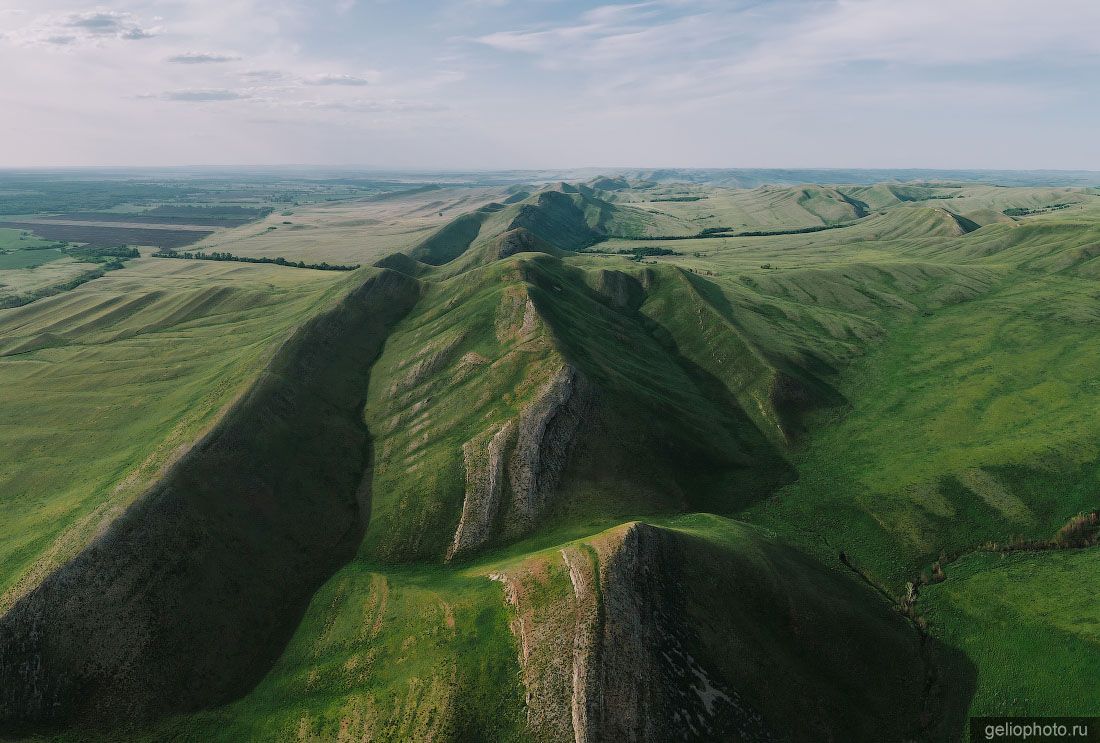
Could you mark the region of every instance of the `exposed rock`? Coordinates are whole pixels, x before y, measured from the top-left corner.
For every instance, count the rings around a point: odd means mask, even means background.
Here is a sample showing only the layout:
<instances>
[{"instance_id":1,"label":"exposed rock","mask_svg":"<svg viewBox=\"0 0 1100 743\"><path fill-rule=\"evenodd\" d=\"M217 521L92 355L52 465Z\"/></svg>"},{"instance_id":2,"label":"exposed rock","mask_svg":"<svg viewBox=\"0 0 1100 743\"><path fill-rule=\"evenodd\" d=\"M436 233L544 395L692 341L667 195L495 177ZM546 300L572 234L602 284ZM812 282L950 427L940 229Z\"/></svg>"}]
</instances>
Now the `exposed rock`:
<instances>
[{"instance_id":1,"label":"exposed rock","mask_svg":"<svg viewBox=\"0 0 1100 743\"><path fill-rule=\"evenodd\" d=\"M469 441L463 447L466 482L462 511L453 541L446 554L448 560L482 546L493 536L495 528L503 518L505 536L514 537L524 533L534 526L545 510L557 485L580 428L588 416L595 399L594 389L574 367L565 364L541 390L535 400L514 420Z\"/></svg>"},{"instance_id":2,"label":"exposed rock","mask_svg":"<svg viewBox=\"0 0 1100 743\"><path fill-rule=\"evenodd\" d=\"M509 535L516 535L530 530L544 511L552 492L556 488L579 429L590 412L595 400L595 389L580 372L570 365L565 365L543 389L537 399L521 413L517 425L516 445L507 465L512 496L511 507L506 517L505 532Z\"/></svg>"},{"instance_id":3,"label":"exposed rock","mask_svg":"<svg viewBox=\"0 0 1100 743\"><path fill-rule=\"evenodd\" d=\"M561 555L568 569L575 600L575 619L572 654L572 683L570 705L572 728L574 732L575 743L587 743L590 739L591 722L590 705L590 679L596 669L591 661L595 657L600 637L600 608L596 584L598 567L591 552L572 546L561 550Z\"/></svg>"},{"instance_id":4,"label":"exposed rock","mask_svg":"<svg viewBox=\"0 0 1100 743\"><path fill-rule=\"evenodd\" d=\"M530 561L523 569L494 574L490 577L503 583L506 601L516 610L511 628L519 643L519 660L525 691L526 722L535 740L574 742L570 703L572 686L572 628L569 622L572 616L567 579L562 591L559 562ZM536 610L529 596L529 592L550 590L563 599L560 614L552 614Z\"/></svg>"},{"instance_id":5,"label":"exposed rock","mask_svg":"<svg viewBox=\"0 0 1100 743\"><path fill-rule=\"evenodd\" d=\"M774 739L757 712L741 702L736 691L725 689L685 650L684 590L674 571L680 560L689 559L675 533L637 522L594 545L599 554L602 618L598 649L587 657L595 681L587 691L592 716L588 740L651 741L729 739L736 729L735 740L766 741Z\"/></svg>"},{"instance_id":6,"label":"exposed rock","mask_svg":"<svg viewBox=\"0 0 1100 743\"><path fill-rule=\"evenodd\" d=\"M463 450L466 478L465 495L461 517L455 533L453 542L446 554L446 559L450 560L457 555L482 545L491 536L491 530L499 512L504 478L505 452L514 439L515 424L510 421L498 429L488 441L488 447L483 437L472 439L464 445Z\"/></svg>"},{"instance_id":7,"label":"exposed rock","mask_svg":"<svg viewBox=\"0 0 1100 743\"><path fill-rule=\"evenodd\" d=\"M501 300L496 312L495 323L495 332L497 340L502 344L510 343L515 340L521 340L528 336L538 327L539 321L538 314L524 286L509 287L502 293Z\"/></svg>"},{"instance_id":8,"label":"exposed rock","mask_svg":"<svg viewBox=\"0 0 1100 743\"><path fill-rule=\"evenodd\" d=\"M504 583L506 599L517 611L512 627L521 645L520 660L527 694L528 724L535 739L571 743L735 739L749 741L773 741L760 716L708 673L685 649L683 622L684 599L674 573L676 561L685 557L676 534L643 524L633 524L598 537L590 544L567 547L560 552L561 563L528 562L492 577ZM567 570L571 592L556 588L557 571Z\"/></svg>"}]
</instances>

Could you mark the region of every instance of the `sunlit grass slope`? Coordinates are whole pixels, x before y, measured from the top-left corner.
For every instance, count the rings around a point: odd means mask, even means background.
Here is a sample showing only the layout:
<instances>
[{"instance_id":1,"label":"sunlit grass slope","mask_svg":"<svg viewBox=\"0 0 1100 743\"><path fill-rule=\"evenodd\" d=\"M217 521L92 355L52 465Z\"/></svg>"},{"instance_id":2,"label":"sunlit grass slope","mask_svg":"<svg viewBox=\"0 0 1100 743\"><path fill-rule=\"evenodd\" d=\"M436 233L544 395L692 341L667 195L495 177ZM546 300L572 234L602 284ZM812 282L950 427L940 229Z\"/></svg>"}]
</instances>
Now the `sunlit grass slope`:
<instances>
[{"instance_id":1,"label":"sunlit grass slope","mask_svg":"<svg viewBox=\"0 0 1100 743\"><path fill-rule=\"evenodd\" d=\"M846 373L841 390L852 406L841 417L817 420L813 437L799 455L800 480L760 513L772 524L808 524L824 543L849 551L866 562L865 567L896 588L945 552L950 555L984 542L1048 536L1071 516L1096 505L1100 428L1089 411L1100 402L1100 358L1089 317L1099 310L1092 286L1079 278L1033 277L892 328L886 339Z\"/></svg>"},{"instance_id":2,"label":"sunlit grass slope","mask_svg":"<svg viewBox=\"0 0 1100 743\"><path fill-rule=\"evenodd\" d=\"M0 503L6 517L0 525L0 607L7 608L15 598L72 555L109 522L212 423L219 411L244 389L264 361L296 325L336 294L346 275L265 267L145 259L72 291L0 313Z\"/></svg>"},{"instance_id":3,"label":"sunlit grass slope","mask_svg":"<svg viewBox=\"0 0 1100 743\"><path fill-rule=\"evenodd\" d=\"M964 651L977 667L979 682L970 715L1095 715L1100 694L1100 607L1095 599L1100 591L1100 550L1094 549L1001 555L986 553L973 554L950 566L947 581L923 589L919 608L938 637Z\"/></svg>"},{"instance_id":4,"label":"sunlit grass slope","mask_svg":"<svg viewBox=\"0 0 1100 743\"><path fill-rule=\"evenodd\" d=\"M173 721L138 739L329 741L491 740L496 741L524 741L523 689L519 679L516 644L508 628L510 617L499 586L486 577L428 568L398 570L375 568L358 561L344 568L318 592L291 642L265 679L242 700L214 710Z\"/></svg>"}]
</instances>

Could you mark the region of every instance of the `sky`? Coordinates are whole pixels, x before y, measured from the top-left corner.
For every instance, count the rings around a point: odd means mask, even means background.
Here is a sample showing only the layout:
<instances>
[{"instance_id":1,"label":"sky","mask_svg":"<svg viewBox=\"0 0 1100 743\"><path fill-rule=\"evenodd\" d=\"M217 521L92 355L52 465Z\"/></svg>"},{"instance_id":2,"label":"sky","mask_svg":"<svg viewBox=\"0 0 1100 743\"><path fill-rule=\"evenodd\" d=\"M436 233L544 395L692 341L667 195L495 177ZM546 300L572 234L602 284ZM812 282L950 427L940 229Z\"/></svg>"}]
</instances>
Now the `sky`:
<instances>
[{"instance_id":1,"label":"sky","mask_svg":"<svg viewBox=\"0 0 1100 743\"><path fill-rule=\"evenodd\" d=\"M1085 0L649 0L611 4L573 0L117 0L99 4L58 0L0 0L0 167L222 165L312 165L443 170L597 167L900 167L1100 170L1100 1Z\"/></svg>"}]
</instances>

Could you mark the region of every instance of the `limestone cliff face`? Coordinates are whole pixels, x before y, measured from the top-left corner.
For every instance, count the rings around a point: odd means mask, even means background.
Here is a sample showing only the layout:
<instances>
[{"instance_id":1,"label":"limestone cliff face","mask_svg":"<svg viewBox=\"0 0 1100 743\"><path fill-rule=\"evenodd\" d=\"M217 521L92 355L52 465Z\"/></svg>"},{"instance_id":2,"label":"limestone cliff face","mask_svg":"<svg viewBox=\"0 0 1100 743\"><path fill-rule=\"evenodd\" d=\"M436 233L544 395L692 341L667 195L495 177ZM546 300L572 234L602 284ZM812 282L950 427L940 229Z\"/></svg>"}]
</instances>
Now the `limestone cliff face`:
<instances>
[{"instance_id":1,"label":"limestone cliff face","mask_svg":"<svg viewBox=\"0 0 1100 743\"><path fill-rule=\"evenodd\" d=\"M517 639L531 739L566 743L698 741L753 743L780 740L848 741L955 740L964 720L957 694L967 695L967 671L958 658L920 634L901 614L861 583L747 525L707 516L668 529L634 522L513 564L491 576L505 585L504 597L514 610L512 629ZM862 700L857 710L845 705L853 696Z\"/></svg>"},{"instance_id":2,"label":"limestone cliff face","mask_svg":"<svg viewBox=\"0 0 1100 743\"><path fill-rule=\"evenodd\" d=\"M462 512L447 559L483 546L498 530L502 536L510 538L522 535L534 528L550 503L579 431L588 418L595 403L596 391L582 373L566 363L541 389L533 401L514 419L467 442L463 448L466 482Z\"/></svg>"},{"instance_id":3,"label":"limestone cliff face","mask_svg":"<svg viewBox=\"0 0 1100 743\"><path fill-rule=\"evenodd\" d=\"M678 534L638 522L596 546L599 557L599 579L603 610L598 652L587 656L595 681L587 691L590 709L587 740L656 741L685 740L720 740L769 741L775 739L758 712L743 702L738 693L710 674L686 648L691 623L685 621L686 589L675 570L682 560L690 559Z\"/></svg>"},{"instance_id":4,"label":"limestone cliff face","mask_svg":"<svg viewBox=\"0 0 1100 743\"><path fill-rule=\"evenodd\" d=\"M774 739L759 715L716 679L687 651L683 614L685 602L671 567L685 557L676 534L637 522L605 534L588 544L565 547L556 558L528 562L492 577L505 584L505 595L517 613L512 626L520 645L520 661L527 693L528 723L534 739L575 743L606 741L738 740L767 741Z\"/></svg>"},{"instance_id":5,"label":"limestone cliff face","mask_svg":"<svg viewBox=\"0 0 1100 743\"><path fill-rule=\"evenodd\" d=\"M505 485L506 450L515 442L515 424L510 420L489 437L483 436L468 441L462 449L466 475L465 494L461 516L452 543L446 555L448 560L459 554L484 544L490 537L501 507L502 492Z\"/></svg>"},{"instance_id":6,"label":"limestone cliff face","mask_svg":"<svg viewBox=\"0 0 1100 743\"><path fill-rule=\"evenodd\" d=\"M578 432L595 402L595 390L581 373L570 365L564 365L543 389L535 401L521 413L517 422L516 444L508 463L508 473L512 499L504 530L507 537L529 532L544 511L559 480Z\"/></svg>"}]
</instances>

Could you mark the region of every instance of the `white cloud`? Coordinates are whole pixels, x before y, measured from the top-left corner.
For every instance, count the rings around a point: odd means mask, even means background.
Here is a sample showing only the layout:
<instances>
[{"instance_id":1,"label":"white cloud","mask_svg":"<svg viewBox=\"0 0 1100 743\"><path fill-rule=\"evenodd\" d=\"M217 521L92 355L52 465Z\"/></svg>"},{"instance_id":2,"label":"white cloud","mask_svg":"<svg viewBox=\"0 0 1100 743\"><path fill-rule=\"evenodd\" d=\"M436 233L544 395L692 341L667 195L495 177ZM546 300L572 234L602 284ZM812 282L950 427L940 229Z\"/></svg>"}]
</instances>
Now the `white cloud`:
<instances>
[{"instance_id":1,"label":"white cloud","mask_svg":"<svg viewBox=\"0 0 1100 743\"><path fill-rule=\"evenodd\" d=\"M446 106L436 103L425 101L390 99L371 100L359 99L327 101L310 100L298 102L294 105L304 109L328 110L355 113L430 113L448 110Z\"/></svg>"},{"instance_id":2,"label":"white cloud","mask_svg":"<svg viewBox=\"0 0 1100 743\"><path fill-rule=\"evenodd\" d=\"M372 84L372 78L377 80L377 73L371 73L367 75L335 74L330 73L313 76L305 79L304 82L309 85L326 86L349 86L358 87Z\"/></svg>"},{"instance_id":3,"label":"white cloud","mask_svg":"<svg viewBox=\"0 0 1100 743\"><path fill-rule=\"evenodd\" d=\"M240 60L240 57L230 55L211 53L188 52L169 57L166 61L176 64L213 64L222 63Z\"/></svg>"},{"instance_id":4,"label":"white cloud","mask_svg":"<svg viewBox=\"0 0 1100 743\"><path fill-rule=\"evenodd\" d=\"M69 46L81 44L96 44L111 40L135 41L152 38L164 30L160 27L143 23L132 12L98 9L91 11L60 13L40 16L8 36L18 43L29 45L45 44L59 46Z\"/></svg>"},{"instance_id":5,"label":"white cloud","mask_svg":"<svg viewBox=\"0 0 1100 743\"><path fill-rule=\"evenodd\" d=\"M244 92L226 89L185 89L166 92L159 96L162 100L182 102L209 102L232 101L247 99L251 96Z\"/></svg>"},{"instance_id":6,"label":"white cloud","mask_svg":"<svg viewBox=\"0 0 1100 743\"><path fill-rule=\"evenodd\" d=\"M278 70L249 70L240 74L242 78L258 82L274 82L287 79L286 73Z\"/></svg>"},{"instance_id":7,"label":"white cloud","mask_svg":"<svg viewBox=\"0 0 1100 743\"><path fill-rule=\"evenodd\" d=\"M471 166L663 164L854 165L881 163L893 152L905 164L1010 165L1024 152L1041 164L1100 167L1100 147L1086 130L1100 113L1093 90L1100 65L1100 4L1092 0L1055 0L1042 8L1027 0L650 0L508 2L504 0L357 0L95 0L35 0L32 12L0 8L0 106L20 114L6 121L8 136L0 138L0 163L101 161L105 162L242 161L269 156L309 161ZM417 128L435 128L425 142L413 137Z\"/></svg>"}]
</instances>

